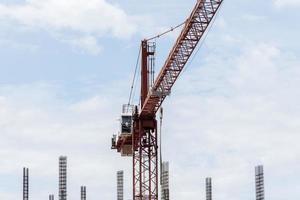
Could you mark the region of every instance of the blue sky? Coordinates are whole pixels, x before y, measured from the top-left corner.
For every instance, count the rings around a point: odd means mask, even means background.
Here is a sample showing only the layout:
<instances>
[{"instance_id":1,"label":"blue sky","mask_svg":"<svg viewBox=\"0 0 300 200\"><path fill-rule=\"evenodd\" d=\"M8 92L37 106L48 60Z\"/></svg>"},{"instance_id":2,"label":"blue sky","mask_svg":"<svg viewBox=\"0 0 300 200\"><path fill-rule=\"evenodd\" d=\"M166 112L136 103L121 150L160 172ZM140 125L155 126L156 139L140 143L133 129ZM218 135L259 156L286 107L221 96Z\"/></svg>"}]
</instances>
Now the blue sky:
<instances>
[{"instance_id":1,"label":"blue sky","mask_svg":"<svg viewBox=\"0 0 300 200\"><path fill-rule=\"evenodd\" d=\"M110 149L110 136L118 131L118 119L122 104L127 102L131 80L141 39L155 35L182 22L194 6L195 0L160 1L156 0L149 2L137 0L120 1L110 0L0 0L0 133L0 199L13 200L21 198L21 175L23 166L29 166L31 177L31 200L44 199L51 193L57 195L57 160L59 155L67 155L69 159L69 199L79 198L80 185L87 185L89 199L115 199L116 191L116 170L125 169L126 199L131 199L131 160L122 158ZM275 200L300 199L300 149L298 144L300 128L300 94L299 43L300 27L298 27L300 0L270 0L266 1L252 0L226 0L216 20L201 48L175 85L171 95L164 104L165 112L163 143L163 154L165 159L170 160L171 180L171 198L175 200L204 198L204 180L207 175L213 177L215 199L249 200L254 198L254 165L264 164L266 172L266 198ZM176 37L177 31L157 41L157 73Z\"/></svg>"}]
</instances>

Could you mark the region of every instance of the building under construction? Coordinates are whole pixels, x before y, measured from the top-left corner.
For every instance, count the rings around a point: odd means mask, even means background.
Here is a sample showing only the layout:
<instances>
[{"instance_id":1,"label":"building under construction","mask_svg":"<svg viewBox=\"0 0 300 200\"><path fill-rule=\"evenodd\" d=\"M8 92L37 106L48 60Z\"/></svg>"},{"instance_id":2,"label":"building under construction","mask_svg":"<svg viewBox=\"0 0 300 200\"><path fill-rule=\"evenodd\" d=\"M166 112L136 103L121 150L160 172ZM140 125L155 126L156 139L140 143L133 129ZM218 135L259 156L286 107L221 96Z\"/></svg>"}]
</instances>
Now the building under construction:
<instances>
[{"instance_id":1,"label":"building under construction","mask_svg":"<svg viewBox=\"0 0 300 200\"><path fill-rule=\"evenodd\" d=\"M59 156L59 191L58 200L67 200L67 156ZM161 200L170 200L170 191L169 184L170 186L169 177L170 172L169 169L169 162L161 162L161 175L160 180L161 196ZM264 177L264 169L262 165L260 165L255 167L255 188L256 200L265 200ZM124 200L124 171L117 171L116 175L117 185L117 200ZM29 169L24 167L23 170L23 200L29 200ZM213 193L212 186L212 178L209 177L205 179L205 184L206 200L212 200ZM86 186L80 186L80 200L87 200L87 193ZM54 194L49 194L49 200L54 200ZM152 200L150 199L144 198L143 200Z\"/></svg>"},{"instance_id":2,"label":"building under construction","mask_svg":"<svg viewBox=\"0 0 300 200\"><path fill-rule=\"evenodd\" d=\"M182 26L182 30L163 64L161 69L156 79L154 69L155 65L156 47L155 40L173 29L151 38L145 39L141 41L139 57L140 61L140 99L138 103L134 105L132 103L132 89L131 91L128 104L123 105L120 123L120 130L118 135L113 135L111 148L115 150L123 156L132 158L132 200L159 200L159 182L160 184L161 200L170 200L169 167L169 162L162 162L159 169L159 140L158 131L157 112L162 109L163 103L171 91L176 82L192 56L199 43L205 38L205 34L212 23L214 18L224 0L197 0L193 9L188 17L178 28ZM58 200L67 200L67 156L59 156L59 177ZM263 166L256 166L255 172L256 200L264 200L264 181ZM124 171L117 171L117 200L124 200ZM23 200L28 200L29 192L29 184L28 169L24 168L23 175ZM212 200L212 178L205 178L206 200ZM86 187L81 185L80 192L80 196L81 200L86 200ZM48 200L54 200L54 195L50 195ZM133 89L134 85L130 87Z\"/></svg>"}]
</instances>

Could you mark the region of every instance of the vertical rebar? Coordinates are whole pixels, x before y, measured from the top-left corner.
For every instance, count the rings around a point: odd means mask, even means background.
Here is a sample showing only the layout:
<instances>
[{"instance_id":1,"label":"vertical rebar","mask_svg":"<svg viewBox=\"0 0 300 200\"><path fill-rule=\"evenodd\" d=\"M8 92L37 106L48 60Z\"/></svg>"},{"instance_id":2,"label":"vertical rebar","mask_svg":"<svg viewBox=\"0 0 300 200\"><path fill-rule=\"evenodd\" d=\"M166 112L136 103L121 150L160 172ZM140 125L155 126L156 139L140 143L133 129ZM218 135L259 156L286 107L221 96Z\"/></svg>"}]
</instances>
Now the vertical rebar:
<instances>
[{"instance_id":1,"label":"vertical rebar","mask_svg":"<svg viewBox=\"0 0 300 200\"><path fill-rule=\"evenodd\" d=\"M23 170L23 200L28 200L29 198L29 169L24 167Z\"/></svg>"},{"instance_id":2,"label":"vertical rebar","mask_svg":"<svg viewBox=\"0 0 300 200\"><path fill-rule=\"evenodd\" d=\"M264 173L263 166L261 165L255 167L255 176L256 192L256 200L263 200L265 199L264 194Z\"/></svg>"},{"instance_id":3,"label":"vertical rebar","mask_svg":"<svg viewBox=\"0 0 300 200\"><path fill-rule=\"evenodd\" d=\"M81 200L86 200L86 186L81 186Z\"/></svg>"},{"instance_id":4,"label":"vertical rebar","mask_svg":"<svg viewBox=\"0 0 300 200\"><path fill-rule=\"evenodd\" d=\"M161 172L161 200L169 200L169 162L164 162L162 163Z\"/></svg>"},{"instance_id":5,"label":"vertical rebar","mask_svg":"<svg viewBox=\"0 0 300 200\"><path fill-rule=\"evenodd\" d=\"M59 192L58 197L59 195L59 200L67 200L67 157L65 156L60 156L59 159Z\"/></svg>"},{"instance_id":6,"label":"vertical rebar","mask_svg":"<svg viewBox=\"0 0 300 200\"><path fill-rule=\"evenodd\" d=\"M117 174L117 200L123 200L124 196L123 191L124 193L124 172L122 171L118 171Z\"/></svg>"},{"instance_id":7,"label":"vertical rebar","mask_svg":"<svg viewBox=\"0 0 300 200\"><path fill-rule=\"evenodd\" d=\"M54 200L54 195L52 194L49 195L49 200Z\"/></svg>"},{"instance_id":8,"label":"vertical rebar","mask_svg":"<svg viewBox=\"0 0 300 200\"><path fill-rule=\"evenodd\" d=\"M207 179L206 177L206 200L212 200L212 180L209 176Z\"/></svg>"}]
</instances>

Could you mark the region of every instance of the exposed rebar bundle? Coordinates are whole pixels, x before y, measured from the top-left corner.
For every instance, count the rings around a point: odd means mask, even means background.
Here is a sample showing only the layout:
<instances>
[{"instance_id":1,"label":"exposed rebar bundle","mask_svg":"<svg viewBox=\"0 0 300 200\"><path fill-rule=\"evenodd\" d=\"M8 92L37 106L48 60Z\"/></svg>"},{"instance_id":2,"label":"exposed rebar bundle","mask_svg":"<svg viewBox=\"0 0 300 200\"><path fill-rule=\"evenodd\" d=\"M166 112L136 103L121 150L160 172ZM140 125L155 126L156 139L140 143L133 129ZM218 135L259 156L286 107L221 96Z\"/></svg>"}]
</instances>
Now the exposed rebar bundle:
<instances>
[{"instance_id":1,"label":"exposed rebar bundle","mask_svg":"<svg viewBox=\"0 0 300 200\"><path fill-rule=\"evenodd\" d=\"M207 179L206 177L206 200L212 200L212 179L208 177Z\"/></svg>"},{"instance_id":2,"label":"exposed rebar bundle","mask_svg":"<svg viewBox=\"0 0 300 200\"><path fill-rule=\"evenodd\" d=\"M255 167L255 175L256 191L256 200L262 200L266 199L264 197L264 175L263 166L261 165Z\"/></svg>"},{"instance_id":3,"label":"exposed rebar bundle","mask_svg":"<svg viewBox=\"0 0 300 200\"><path fill-rule=\"evenodd\" d=\"M123 200L124 198L124 173L123 171L118 171L117 174L117 200Z\"/></svg>"},{"instance_id":4,"label":"exposed rebar bundle","mask_svg":"<svg viewBox=\"0 0 300 200\"><path fill-rule=\"evenodd\" d=\"M54 195L52 194L49 195L49 200L54 200Z\"/></svg>"},{"instance_id":5,"label":"exposed rebar bundle","mask_svg":"<svg viewBox=\"0 0 300 200\"><path fill-rule=\"evenodd\" d=\"M28 200L29 198L29 169L24 167L23 170L23 200Z\"/></svg>"},{"instance_id":6,"label":"exposed rebar bundle","mask_svg":"<svg viewBox=\"0 0 300 200\"><path fill-rule=\"evenodd\" d=\"M81 186L81 200L86 200L86 186Z\"/></svg>"},{"instance_id":7,"label":"exposed rebar bundle","mask_svg":"<svg viewBox=\"0 0 300 200\"><path fill-rule=\"evenodd\" d=\"M58 197L59 195L59 200L67 200L67 157L65 156L60 156L59 159L59 192Z\"/></svg>"},{"instance_id":8,"label":"exposed rebar bundle","mask_svg":"<svg viewBox=\"0 0 300 200\"><path fill-rule=\"evenodd\" d=\"M161 174L161 200L169 200L169 162L164 162L162 163Z\"/></svg>"}]
</instances>

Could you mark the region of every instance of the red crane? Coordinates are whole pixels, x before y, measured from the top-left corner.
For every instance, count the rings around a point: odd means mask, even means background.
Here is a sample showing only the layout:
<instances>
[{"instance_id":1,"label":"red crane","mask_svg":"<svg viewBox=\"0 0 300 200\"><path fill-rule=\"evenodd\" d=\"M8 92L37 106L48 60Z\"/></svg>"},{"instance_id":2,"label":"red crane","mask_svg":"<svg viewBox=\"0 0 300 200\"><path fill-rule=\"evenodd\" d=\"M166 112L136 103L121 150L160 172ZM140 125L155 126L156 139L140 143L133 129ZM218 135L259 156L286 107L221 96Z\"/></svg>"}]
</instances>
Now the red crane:
<instances>
[{"instance_id":1,"label":"red crane","mask_svg":"<svg viewBox=\"0 0 300 200\"><path fill-rule=\"evenodd\" d=\"M133 200L158 200L158 148L157 125L156 114L168 94L170 94L172 87L176 81L186 64L214 17L224 0L198 0L192 12L184 24L184 26L179 36L155 81L151 84L149 76L152 66L151 64L154 57L154 50L152 44L147 40L143 40L141 44L141 98L140 107L127 105L123 106L123 112L121 122L121 132L118 137L114 136L112 140L112 149L116 149L123 156L129 156L133 157Z\"/></svg>"}]
</instances>

